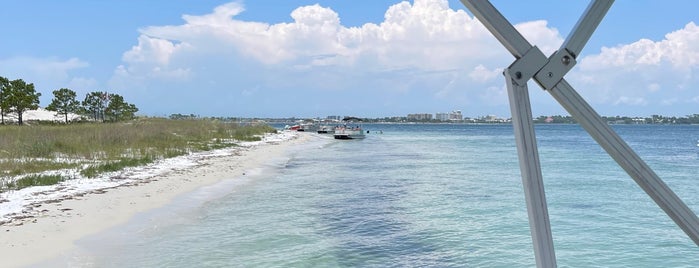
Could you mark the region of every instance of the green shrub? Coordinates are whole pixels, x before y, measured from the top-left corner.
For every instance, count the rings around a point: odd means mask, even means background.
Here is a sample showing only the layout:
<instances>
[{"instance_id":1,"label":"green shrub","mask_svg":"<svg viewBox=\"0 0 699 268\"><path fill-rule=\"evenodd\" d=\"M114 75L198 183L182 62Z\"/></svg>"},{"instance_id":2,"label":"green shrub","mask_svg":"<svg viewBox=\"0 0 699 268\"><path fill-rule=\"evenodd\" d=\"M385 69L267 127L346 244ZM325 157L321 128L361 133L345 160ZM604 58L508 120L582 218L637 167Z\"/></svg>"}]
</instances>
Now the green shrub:
<instances>
[{"instance_id":1,"label":"green shrub","mask_svg":"<svg viewBox=\"0 0 699 268\"><path fill-rule=\"evenodd\" d=\"M17 190L33 186L42 186L53 185L58 183L64 180L63 176L57 175L30 175L19 179L12 182L7 183L6 188L12 190Z\"/></svg>"},{"instance_id":2,"label":"green shrub","mask_svg":"<svg viewBox=\"0 0 699 268\"><path fill-rule=\"evenodd\" d=\"M111 161L104 163L90 166L86 168L81 171L81 175L89 178L93 178L101 173L108 172L112 172L121 170L127 167L132 167L146 165L151 163L154 161L152 157L146 156L140 158L127 158L121 159L117 161Z\"/></svg>"}]
</instances>

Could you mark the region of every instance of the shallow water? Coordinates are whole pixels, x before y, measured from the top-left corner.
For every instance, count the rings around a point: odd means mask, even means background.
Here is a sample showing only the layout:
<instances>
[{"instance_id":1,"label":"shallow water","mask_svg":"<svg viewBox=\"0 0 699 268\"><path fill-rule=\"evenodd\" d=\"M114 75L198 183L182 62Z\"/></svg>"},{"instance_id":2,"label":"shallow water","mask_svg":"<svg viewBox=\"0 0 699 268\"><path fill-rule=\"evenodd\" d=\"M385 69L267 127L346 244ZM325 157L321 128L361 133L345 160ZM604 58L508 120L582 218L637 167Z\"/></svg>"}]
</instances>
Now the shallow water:
<instances>
[{"instance_id":1,"label":"shallow water","mask_svg":"<svg viewBox=\"0 0 699 268\"><path fill-rule=\"evenodd\" d=\"M512 129L509 125L429 125L366 125L371 132L365 140L347 141L319 138L276 159L255 173L242 176L231 174L231 179L184 196L169 206L140 215L126 225L80 241L81 251L65 261L74 266L101 267L528 267L535 266ZM536 129L557 259L560 267L695 267L699 262L699 249L578 125L537 125ZM613 127L694 211L699 211L699 149L699 126L624 125Z\"/></svg>"}]
</instances>

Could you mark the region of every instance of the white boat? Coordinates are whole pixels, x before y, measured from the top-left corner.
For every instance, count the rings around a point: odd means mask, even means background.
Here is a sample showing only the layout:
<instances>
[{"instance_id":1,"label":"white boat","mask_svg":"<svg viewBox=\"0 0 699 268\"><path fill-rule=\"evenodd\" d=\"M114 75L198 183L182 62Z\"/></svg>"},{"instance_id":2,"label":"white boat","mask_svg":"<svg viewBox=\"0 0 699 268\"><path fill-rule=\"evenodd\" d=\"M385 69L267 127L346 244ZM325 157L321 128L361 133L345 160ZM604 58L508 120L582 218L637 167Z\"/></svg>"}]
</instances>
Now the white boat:
<instances>
[{"instance_id":1,"label":"white boat","mask_svg":"<svg viewBox=\"0 0 699 268\"><path fill-rule=\"evenodd\" d=\"M319 126L313 123L303 123L299 125L301 126L297 129L297 131L304 132L313 132L317 131L318 127Z\"/></svg>"},{"instance_id":2,"label":"white boat","mask_svg":"<svg viewBox=\"0 0 699 268\"><path fill-rule=\"evenodd\" d=\"M336 126L339 125L339 120L329 119L322 119L324 120L320 120L320 124L318 126L317 133L320 134L334 134Z\"/></svg>"},{"instance_id":3,"label":"white boat","mask_svg":"<svg viewBox=\"0 0 699 268\"><path fill-rule=\"evenodd\" d=\"M344 127L339 127L335 129L334 138L337 139L361 139L365 138L364 130L360 127L346 127L342 126Z\"/></svg>"},{"instance_id":4,"label":"white boat","mask_svg":"<svg viewBox=\"0 0 699 268\"><path fill-rule=\"evenodd\" d=\"M365 137L364 131L361 125L353 122L356 121L361 122L361 119L353 117L347 117L342 120L346 122L341 126L335 127L334 138L337 139L341 139L345 140L352 139L364 139Z\"/></svg>"},{"instance_id":5,"label":"white boat","mask_svg":"<svg viewBox=\"0 0 699 268\"><path fill-rule=\"evenodd\" d=\"M322 125L318 128L317 133L320 134L334 134L335 132L335 127L327 125Z\"/></svg>"},{"instance_id":6,"label":"white boat","mask_svg":"<svg viewBox=\"0 0 699 268\"><path fill-rule=\"evenodd\" d=\"M293 130L301 132L316 132L318 129L318 125L314 119L304 119L306 120L301 120L297 121L297 124L288 128L284 128L286 129Z\"/></svg>"}]
</instances>

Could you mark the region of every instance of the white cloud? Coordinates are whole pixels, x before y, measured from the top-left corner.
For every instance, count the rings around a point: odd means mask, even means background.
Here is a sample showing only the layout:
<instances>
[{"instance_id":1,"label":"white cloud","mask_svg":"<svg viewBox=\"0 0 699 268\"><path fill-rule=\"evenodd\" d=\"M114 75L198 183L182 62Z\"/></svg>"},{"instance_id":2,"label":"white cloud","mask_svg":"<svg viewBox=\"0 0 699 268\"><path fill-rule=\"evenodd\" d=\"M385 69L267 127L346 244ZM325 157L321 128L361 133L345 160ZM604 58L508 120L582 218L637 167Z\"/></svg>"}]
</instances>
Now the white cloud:
<instances>
[{"instance_id":1,"label":"white cloud","mask_svg":"<svg viewBox=\"0 0 699 268\"><path fill-rule=\"evenodd\" d=\"M496 95L483 93L489 87L501 88L502 80L497 79L503 66L507 66L512 59L481 24L462 10L450 9L446 0L417 0L413 3L402 2L387 8L384 21L378 24L368 23L358 27L346 27L341 24L340 15L330 8L316 5L298 7L291 14L293 22L272 24L239 20L235 17L245 10L241 3L233 2L216 7L212 13L203 15L184 15L182 25L154 26L142 28L137 44L123 55L123 64L116 69L110 84L124 90L138 90L140 95L179 94L191 101L192 90L187 88L204 83L219 88L211 91L238 91L227 96L258 96L272 103L283 103L284 100L270 100L268 95L279 90L314 91L298 94L332 94L340 92L349 96L370 92L378 99L372 104L396 103L426 92L440 99L458 99L474 103L470 98L486 98L488 102ZM545 21L536 21L518 25L525 35L548 53L563 41L556 30L548 28ZM178 79L183 82L173 89L171 81ZM335 98L331 95L327 95L328 102ZM389 103L380 98L392 98Z\"/></svg>"},{"instance_id":2,"label":"white cloud","mask_svg":"<svg viewBox=\"0 0 699 268\"><path fill-rule=\"evenodd\" d=\"M169 62L172 55L178 47L183 45L176 45L169 41L163 39L151 38L145 35L141 35L138 39L138 45L133 47L133 49L123 54L123 61L134 63L140 63L149 62L156 65L168 65Z\"/></svg>"},{"instance_id":3,"label":"white cloud","mask_svg":"<svg viewBox=\"0 0 699 268\"><path fill-rule=\"evenodd\" d=\"M90 64L77 58L61 59L54 57L41 58L37 57L15 57L6 59L0 59L0 75L12 80L15 79L22 79L28 83L34 83L36 91L42 94L40 101L41 105L47 105L53 96L52 91L62 88L69 88L79 93L87 87L96 85L97 81L93 78L77 77L74 73L79 70L87 68Z\"/></svg>"},{"instance_id":4,"label":"white cloud","mask_svg":"<svg viewBox=\"0 0 699 268\"><path fill-rule=\"evenodd\" d=\"M657 83L652 83L647 86L647 87L650 92L655 92L661 89L661 86Z\"/></svg>"},{"instance_id":5,"label":"white cloud","mask_svg":"<svg viewBox=\"0 0 699 268\"><path fill-rule=\"evenodd\" d=\"M135 46L123 54L123 64L116 69L109 85L122 90L131 90L150 106L158 96L167 95L172 97L158 102L165 107L177 107L184 99L188 105L203 107L204 112L259 115L259 108L251 103L282 107L291 98L302 96L312 101L335 102L339 99L371 95L354 106L360 110L369 111L377 106L392 108L399 115L416 106L459 108L466 110L497 106L499 112L509 113L502 69L514 60L480 23L462 10L450 9L446 0L415 0L413 4L406 1L389 6L381 23L369 23L356 27L347 27L341 24L340 14L319 4L299 7L290 14L293 22L273 24L236 19L245 9L241 3L235 2L218 6L211 13L202 15L184 15L181 25L153 26L143 28ZM690 91L697 82L696 68L699 63L699 29L693 22L670 34L660 41L642 39L635 43L602 49L601 53L578 60L579 64L567 77L594 104L610 107L647 106L660 103L668 92L679 95L679 99L691 99ZM526 38L549 55L564 41L558 31L541 19L516 25ZM538 93L532 94L532 102L551 102L550 97ZM344 111L304 110L310 115ZM297 111L318 105L292 108Z\"/></svg>"},{"instance_id":6,"label":"white cloud","mask_svg":"<svg viewBox=\"0 0 699 268\"><path fill-rule=\"evenodd\" d=\"M20 78L28 81L29 82L36 80L53 80L51 81L66 80L69 78L69 72L73 70L88 67L88 63L76 58L72 58L64 60L52 57L48 58L24 57L15 57L7 59L0 60L0 72L7 75L9 79L15 79Z\"/></svg>"},{"instance_id":7,"label":"white cloud","mask_svg":"<svg viewBox=\"0 0 699 268\"><path fill-rule=\"evenodd\" d=\"M685 72L692 71L699 63L699 26L690 21L683 29L667 34L664 40L656 42L646 39L641 39L635 43L609 48L602 48L601 54L588 57L583 65L585 68L593 70L602 68L619 67L626 69L635 70L639 68L656 67L671 67L674 71Z\"/></svg>"},{"instance_id":8,"label":"white cloud","mask_svg":"<svg viewBox=\"0 0 699 268\"><path fill-rule=\"evenodd\" d=\"M659 105L668 105L672 99L690 99L696 95L696 86L699 82L697 74L699 67L699 28L692 21L682 29L667 34L663 40L657 41L642 39L634 43L608 48L602 48L601 53L589 56L579 61L578 69L573 71L569 76L579 90L586 96L601 106L610 105L614 106Z\"/></svg>"},{"instance_id":9,"label":"white cloud","mask_svg":"<svg viewBox=\"0 0 699 268\"><path fill-rule=\"evenodd\" d=\"M474 81L483 83L486 82L492 81L493 79L497 78L502 75L503 69L501 68L497 68L492 70L488 70L485 66L479 64L469 73L469 77Z\"/></svg>"},{"instance_id":10,"label":"white cloud","mask_svg":"<svg viewBox=\"0 0 699 268\"><path fill-rule=\"evenodd\" d=\"M699 27L691 21L684 28L666 35L664 40L656 42L647 39L643 39L631 44L618 46L613 48L603 48L601 54L589 57L584 65L587 68L592 68L596 65L599 67L610 67L639 68L647 66L659 66L664 64L678 70L688 71L696 67L699 63Z\"/></svg>"},{"instance_id":11,"label":"white cloud","mask_svg":"<svg viewBox=\"0 0 699 268\"><path fill-rule=\"evenodd\" d=\"M563 41L557 29L548 27L547 21L541 20L536 20L538 21L526 22L517 25L516 27L527 40L533 45L535 45L540 48L545 55L550 55L558 49L563 42Z\"/></svg>"},{"instance_id":12,"label":"white cloud","mask_svg":"<svg viewBox=\"0 0 699 268\"><path fill-rule=\"evenodd\" d=\"M183 18L189 25L201 25L207 27L223 27L227 26L230 21L230 18L241 13L245 10L242 5L234 2L221 5L215 8L212 14L200 16L184 15Z\"/></svg>"},{"instance_id":13,"label":"white cloud","mask_svg":"<svg viewBox=\"0 0 699 268\"><path fill-rule=\"evenodd\" d=\"M633 106L640 105L645 105L648 103L644 98L640 97L635 97L621 96L613 103L616 105L620 104L633 105Z\"/></svg>"}]
</instances>

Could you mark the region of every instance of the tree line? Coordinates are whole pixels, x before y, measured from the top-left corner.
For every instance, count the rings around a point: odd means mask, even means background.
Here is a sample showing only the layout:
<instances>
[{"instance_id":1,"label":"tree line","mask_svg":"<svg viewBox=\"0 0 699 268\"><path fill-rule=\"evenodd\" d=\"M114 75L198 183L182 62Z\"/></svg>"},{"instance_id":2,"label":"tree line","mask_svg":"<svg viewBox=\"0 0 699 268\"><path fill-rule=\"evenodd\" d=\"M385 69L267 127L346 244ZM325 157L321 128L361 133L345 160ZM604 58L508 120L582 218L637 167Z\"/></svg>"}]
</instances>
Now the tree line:
<instances>
[{"instance_id":1,"label":"tree line","mask_svg":"<svg viewBox=\"0 0 699 268\"><path fill-rule=\"evenodd\" d=\"M602 116L602 119L609 124L699 124L699 114L692 114L684 117L653 115L650 117L640 117L618 116ZM552 123L573 124L577 124L577 121L571 116L566 116L557 115L553 116L540 116L534 119L534 123Z\"/></svg>"},{"instance_id":2,"label":"tree line","mask_svg":"<svg viewBox=\"0 0 699 268\"><path fill-rule=\"evenodd\" d=\"M96 121L116 121L129 120L135 118L135 113L139 111L136 106L125 101L121 95L99 91L87 93L83 101L78 101L76 92L67 88L61 88L52 92L54 96L51 102L46 109L64 117L65 123L69 123L68 114L80 114L91 118ZM5 116L14 113L17 115L17 120L19 125L23 125L23 114L27 111L39 108L39 98L42 93L36 92L34 84L25 82L22 79L10 80L4 77L0 76L0 123L5 125Z\"/></svg>"}]
</instances>

